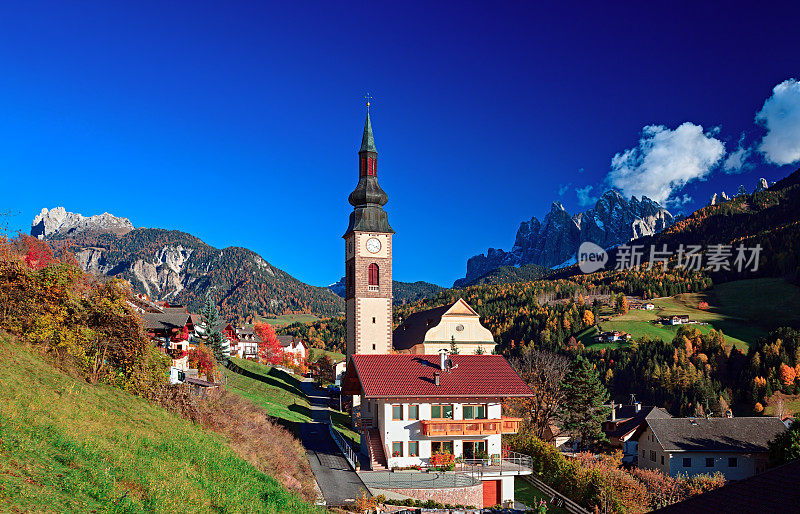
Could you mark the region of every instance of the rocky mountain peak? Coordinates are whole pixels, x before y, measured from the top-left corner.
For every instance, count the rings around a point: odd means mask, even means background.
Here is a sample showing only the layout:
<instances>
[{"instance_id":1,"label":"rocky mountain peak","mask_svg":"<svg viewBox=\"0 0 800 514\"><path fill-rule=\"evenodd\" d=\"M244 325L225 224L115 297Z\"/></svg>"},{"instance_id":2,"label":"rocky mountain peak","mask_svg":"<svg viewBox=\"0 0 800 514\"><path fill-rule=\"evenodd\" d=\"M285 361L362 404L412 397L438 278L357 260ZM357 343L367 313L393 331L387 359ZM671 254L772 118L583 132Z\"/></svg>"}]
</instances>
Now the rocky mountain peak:
<instances>
[{"instance_id":1,"label":"rocky mountain peak","mask_svg":"<svg viewBox=\"0 0 800 514\"><path fill-rule=\"evenodd\" d=\"M117 235L123 235L135 228L129 219L115 216L106 212L102 214L86 217L78 213L69 212L63 207L56 207L52 209L43 208L41 212L33 218L30 234L43 240L57 236L69 236L84 232L107 233L113 233Z\"/></svg>"},{"instance_id":2,"label":"rocky mountain peak","mask_svg":"<svg viewBox=\"0 0 800 514\"><path fill-rule=\"evenodd\" d=\"M649 198L643 196L640 201L633 196L629 202L618 190L609 190L602 194L592 209L570 215L558 200L552 203L542 222L535 217L520 224L511 252L500 249L489 249L486 253L470 258L467 263L467 276L456 284L468 283L501 266L521 266L532 264L547 267L555 267L572 258L582 242L589 241L606 248L640 237L654 234L673 224L675 220L671 213Z\"/></svg>"}]
</instances>

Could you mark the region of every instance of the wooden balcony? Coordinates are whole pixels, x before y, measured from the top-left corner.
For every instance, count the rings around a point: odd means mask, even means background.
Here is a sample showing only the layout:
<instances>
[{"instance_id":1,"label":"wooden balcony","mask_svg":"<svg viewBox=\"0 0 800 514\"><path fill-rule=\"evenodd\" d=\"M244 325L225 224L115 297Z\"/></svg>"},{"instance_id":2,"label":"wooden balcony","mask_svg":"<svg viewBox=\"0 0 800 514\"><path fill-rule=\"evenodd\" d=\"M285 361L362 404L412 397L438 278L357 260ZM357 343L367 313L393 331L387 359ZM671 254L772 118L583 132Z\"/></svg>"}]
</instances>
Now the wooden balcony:
<instances>
[{"instance_id":1,"label":"wooden balcony","mask_svg":"<svg viewBox=\"0 0 800 514\"><path fill-rule=\"evenodd\" d=\"M506 434L514 434L518 432L520 422L521 418L502 417L501 419L490 419L458 420L444 419L422 420L423 434L429 437L462 436L477 435Z\"/></svg>"}]
</instances>

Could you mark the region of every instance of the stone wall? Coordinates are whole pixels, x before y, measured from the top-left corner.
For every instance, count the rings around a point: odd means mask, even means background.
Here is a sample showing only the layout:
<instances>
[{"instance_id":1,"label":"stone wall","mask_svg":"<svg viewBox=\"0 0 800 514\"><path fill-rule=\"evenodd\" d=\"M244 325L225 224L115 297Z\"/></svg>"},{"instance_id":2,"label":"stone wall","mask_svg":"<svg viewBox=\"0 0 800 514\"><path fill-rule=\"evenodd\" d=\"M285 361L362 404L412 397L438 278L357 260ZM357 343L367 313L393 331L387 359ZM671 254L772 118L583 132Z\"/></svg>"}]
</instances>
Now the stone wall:
<instances>
[{"instance_id":1,"label":"stone wall","mask_svg":"<svg viewBox=\"0 0 800 514\"><path fill-rule=\"evenodd\" d=\"M431 500L444 504L471 506L481 508L483 507L483 483L474 486L436 489L386 489L394 492L424 501Z\"/></svg>"}]
</instances>

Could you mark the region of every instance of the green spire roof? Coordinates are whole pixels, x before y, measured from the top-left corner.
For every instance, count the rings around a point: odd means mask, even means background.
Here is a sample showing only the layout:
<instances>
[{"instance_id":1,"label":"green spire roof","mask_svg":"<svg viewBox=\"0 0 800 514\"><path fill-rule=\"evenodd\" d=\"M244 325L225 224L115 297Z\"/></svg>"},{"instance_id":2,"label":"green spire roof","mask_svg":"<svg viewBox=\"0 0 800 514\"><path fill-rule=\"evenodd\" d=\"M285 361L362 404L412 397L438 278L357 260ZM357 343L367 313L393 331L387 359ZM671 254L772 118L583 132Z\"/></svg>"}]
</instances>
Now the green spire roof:
<instances>
[{"instance_id":1,"label":"green spire roof","mask_svg":"<svg viewBox=\"0 0 800 514\"><path fill-rule=\"evenodd\" d=\"M367 113L360 151L361 152L369 151L370 152L377 152L374 141L374 139L369 112Z\"/></svg>"}]
</instances>

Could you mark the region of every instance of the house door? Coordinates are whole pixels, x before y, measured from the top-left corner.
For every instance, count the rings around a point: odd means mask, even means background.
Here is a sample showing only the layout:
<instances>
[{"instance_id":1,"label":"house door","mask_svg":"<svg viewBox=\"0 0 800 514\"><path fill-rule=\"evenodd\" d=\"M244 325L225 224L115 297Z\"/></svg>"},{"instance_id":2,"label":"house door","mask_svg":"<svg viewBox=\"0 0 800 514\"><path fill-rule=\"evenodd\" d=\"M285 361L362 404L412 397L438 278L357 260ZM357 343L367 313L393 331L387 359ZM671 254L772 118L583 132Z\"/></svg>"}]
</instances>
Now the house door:
<instances>
[{"instance_id":1,"label":"house door","mask_svg":"<svg viewBox=\"0 0 800 514\"><path fill-rule=\"evenodd\" d=\"M501 502L501 480L488 480L483 482L483 506L484 508L500 504Z\"/></svg>"},{"instance_id":2,"label":"house door","mask_svg":"<svg viewBox=\"0 0 800 514\"><path fill-rule=\"evenodd\" d=\"M463 459L483 459L487 457L486 450L486 441L463 441Z\"/></svg>"}]
</instances>

